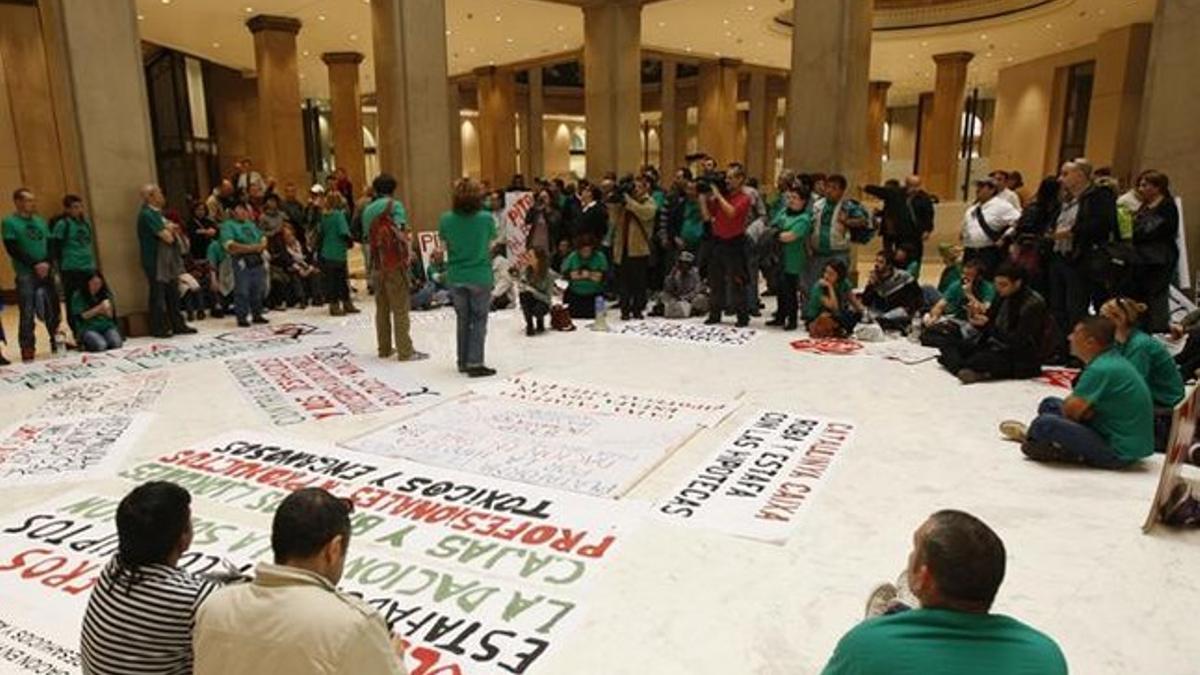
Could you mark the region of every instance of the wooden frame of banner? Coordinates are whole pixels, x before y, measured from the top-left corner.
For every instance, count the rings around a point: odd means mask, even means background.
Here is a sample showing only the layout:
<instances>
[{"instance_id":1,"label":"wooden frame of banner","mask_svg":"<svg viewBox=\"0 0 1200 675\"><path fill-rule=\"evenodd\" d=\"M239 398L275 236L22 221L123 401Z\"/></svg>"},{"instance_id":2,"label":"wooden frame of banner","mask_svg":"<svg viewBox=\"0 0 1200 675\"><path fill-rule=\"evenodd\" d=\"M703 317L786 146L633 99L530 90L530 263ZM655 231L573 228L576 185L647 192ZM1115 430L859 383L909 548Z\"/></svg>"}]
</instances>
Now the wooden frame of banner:
<instances>
[{"instance_id":1,"label":"wooden frame of banner","mask_svg":"<svg viewBox=\"0 0 1200 675\"><path fill-rule=\"evenodd\" d=\"M1150 533L1158 523L1162 521L1162 511L1176 485L1183 480L1182 475L1183 464L1194 441L1200 412L1200 387L1193 387L1175 408L1166 452L1163 459L1163 464L1156 490L1151 503L1149 512L1142 528L1144 534Z\"/></svg>"}]
</instances>

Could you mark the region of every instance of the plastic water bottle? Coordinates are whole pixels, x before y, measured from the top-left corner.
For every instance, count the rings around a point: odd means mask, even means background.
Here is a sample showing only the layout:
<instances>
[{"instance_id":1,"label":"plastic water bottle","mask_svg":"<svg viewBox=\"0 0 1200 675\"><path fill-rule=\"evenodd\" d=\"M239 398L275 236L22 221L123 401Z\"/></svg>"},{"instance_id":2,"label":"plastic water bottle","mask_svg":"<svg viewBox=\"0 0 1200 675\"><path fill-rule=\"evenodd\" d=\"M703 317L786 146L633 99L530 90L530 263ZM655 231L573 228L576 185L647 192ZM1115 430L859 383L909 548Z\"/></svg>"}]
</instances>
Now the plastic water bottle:
<instances>
[{"instance_id":1,"label":"plastic water bottle","mask_svg":"<svg viewBox=\"0 0 1200 675\"><path fill-rule=\"evenodd\" d=\"M593 331L608 331L607 320L607 305L606 300L603 294L598 294L595 299L595 319L591 327Z\"/></svg>"},{"instance_id":2,"label":"plastic water bottle","mask_svg":"<svg viewBox=\"0 0 1200 675\"><path fill-rule=\"evenodd\" d=\"M924 325L922 315L918 313L913 316L908 337L911 342L919 344Z\"/></svg>"}]
</instances>

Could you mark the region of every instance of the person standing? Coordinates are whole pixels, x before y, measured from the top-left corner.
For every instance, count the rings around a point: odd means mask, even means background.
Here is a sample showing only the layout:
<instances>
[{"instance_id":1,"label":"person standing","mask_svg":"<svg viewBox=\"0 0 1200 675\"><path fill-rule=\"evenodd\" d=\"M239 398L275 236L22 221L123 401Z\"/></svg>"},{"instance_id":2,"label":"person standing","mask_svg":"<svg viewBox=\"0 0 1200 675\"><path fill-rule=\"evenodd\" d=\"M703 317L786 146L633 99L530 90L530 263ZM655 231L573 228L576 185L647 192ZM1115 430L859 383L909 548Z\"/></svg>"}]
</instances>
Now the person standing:
<instances>
[{"instance_id":1,"label":"person standing","mask_svg":"<svg viewBox=\"0 0 1200 675\"><path fill-rule=\"evenodd\" d=\"M965 212L961 235L961 240L964 247L964 263L977 259L983 263L984 278L990 279L995 275L997 268L1005 259L1005 252L1001 247L1001 242L1008 231L1019 222L1021 213L1006 200L998 196L998 184L992 177L976 181L976 202Z\"/></svg>"},{"instance_id":2,"label":"person standing","mask_svg":"<svg viewBox=\"0 0 1200 675\"><path fill-rule=\"evenodd\" d=\"M484 353L492 286L494 282L489 252L491 243L498 234L493 218L483 208L482 187L475 180L463 178L454 185L453 208L441 216L437 230L447 250L447 278L457 318L457 364L459 372L474 378L492 376L497 372L484 364Z\"/></svg>"},{"instance_id":3,"label":"person standing","mask_svg":"<svg viewBox=\"0 0 1200 675\"><path fill-rule=\"evenodd\" d=\"M59 326L59 302L53 279L49 246L50 234L47 224L36 212L36 197L30 189L20 188L13 193L15 212L2 220L2 234L5 247L13 262L19 301L19 340L22 362L33 361L36 351L35 320L40 314L49 334L52 353L58 353L57 335Z\"/></svg>"},{"instance_id":4,"label":"person standing","mask_svg":"<svg viewBox=\"0 0 1200 675\"><path fill-rule=\"evenodd\" d=\"M333 202L338 201L331 195L325 195L322 201L322 211L319 231L321 268L325 286L325 295L329 305L329 314L336 317L360 312L352 303L349 288L347 254L353 243L345 212L341 209L333 207Z\"/></svg>"},{"instance_id":5,"label":"person standing","mask_svg":"<svg viewBox=\"0 0 1200 675\"><path fill-rule=\"evenodd\" d=\"M265 324L269 321L262 315L266 284L267 267L262 255L267 246L266 238L252 219L249 206L240 201L232 210L232 218L221 225L221 243L231 258L235 277L234 296L235 313L238 327L248 327L250 323Z\"/></svg>"},{"instance_id":6,"label":"person standing","mask_svg":"<svg viewBox=\"0 0 1200 675\"><path fill-rule=\"evenodd\" d=\"M709 263L708 280L711 291L710 311L705 323L709 325L720 324L725 306L730 303L737 316L737 327L746 327L749 323L746 286L749 282L746 232L750 213L753 206L751 197L740 188L734 189L725 180L716 184L706 183L700 203L703 219L712 221L712 251Z\"/></svg>"},{"instance_id":7,"label":"person standing","mask_svg":"<svg viewBox=\"0 0 1200 675\"><path fill-rule=\"evenodd\" d=\"M180 311L178 285L176 281L164 282L159 281L159 260L160 246L171 247L175 242L175 229L170 227L162 211L165 199L160 188L154 184L146 184L141 191L143 205L139 213L137 224L142 266L149 288L149 309L151 335L157 338L168 338L175 334L191 334L196 330L187 326Z\"/></svg>"},{"instance_id":8,"label":"person standing","mask_svg":"<svg viewBox=\"0 0 1200 675\"><path fill-rule=\"evenodd\" d=\"M1180 220L1178 208L1170 191L1168 177L1157 171L1149 170L1140 175L1136 186L1141 206L1134 215L1133 239L1134 253L1132 296L1149 307L1148 328L1153 332L1162 333L1168 331L1170 315L1169 289L1174 279L1179 258L1178 239Z\"/></svg>"},{"instance_id":9,"label":"person standing","mask_svg":"<svg viewBox=\"0 0 1200 675\"><path fill-rule=\"evenodd\" d=\"M411 243L407 228L407 213L402 203L395 195L398 181L389 174L381 174L372 181L376 199L364 208L362 218L371 258L376 313L375 320L379 358L389 358L395 353L402 362L425 360L429 355L415 350L411 340L409 314L411 307L410 287Z\"/></svg>"},{"instance_id":10,"label":"person standing","mask_svg":"<svg viewBox=\"0 0 1200 675\"><path fill-rule=\"evenodd\" d=\"M1062 164L1059 180L1064 189L1063 202L1052 237L1054 242L1048 287L1051 291L1050 306L1058 325L1064 329L1087 317L1093 300L1098 298L1097 306L1103 303L1105 247L1118 231L1116 196L1111 190L1095 185L1092 179L1092 166L1087 160L1079 159Z\"/></svg>"},{"instance_id":11,"label":"person standing","mask_svg":"<svg viewBox=\"0 0 1200 675\"><path fill-rule=\"evenodd\" d=\"M811 248L815 256L809 269L811 283L816 283L821 276L826 265L835 260L840 261L847 270L851 269L852 232L869 227L869 215L859 202L846 196L848 181L844 176L835 174L824 178L823 198L814 203L814 226L811 238Z\"/></svg>"},{"instance_id":12,"label":"person standing","mask_svg":"<svg viewBox=\"0 0 1200 675\"><path fill-rule=\"evenodd\" d=\"M51 246L60 274L64 296L68 303L77 291L85 290L89 280L98 270L93 246L94 230L86 216L83 199L76 195L67 195L63 200L64 213L54 224L51 234ZM73 330L77 329L72 316L68 312L68 323Z\"/></svg>"},{"instance_id":13,"label":"person standing","mask_svg":"<svg viewBox=\"0 0 1200 675\"><path fill-rule=\"evenodd\" d=\"M613 219L616 225L614 240L613 259L618 268L620 283L621 320L642 319L647 301L647 294L651 239L658 208L650 193L650 184L646 177L639 176L633 180L632 193L620 195L620 201L615 206Z\"/></svg>"},{"instance_id":14,"label":"person standing","mask_svg":"<svg viewBox=\"0 0 1200 675\"><path fill-rule=\"evenodd\" d=\"M766 324L770 326L779 326L788 331L797 329L799 310L799 280L807 275L808 243L812 228L812 215L809 206L810 192L799 183L787 186L784 195L787 206L772 224L780 230L778 237L783 246L783 267L778 288L777 311L774 318Z\"/></svg>"}]
</instances>

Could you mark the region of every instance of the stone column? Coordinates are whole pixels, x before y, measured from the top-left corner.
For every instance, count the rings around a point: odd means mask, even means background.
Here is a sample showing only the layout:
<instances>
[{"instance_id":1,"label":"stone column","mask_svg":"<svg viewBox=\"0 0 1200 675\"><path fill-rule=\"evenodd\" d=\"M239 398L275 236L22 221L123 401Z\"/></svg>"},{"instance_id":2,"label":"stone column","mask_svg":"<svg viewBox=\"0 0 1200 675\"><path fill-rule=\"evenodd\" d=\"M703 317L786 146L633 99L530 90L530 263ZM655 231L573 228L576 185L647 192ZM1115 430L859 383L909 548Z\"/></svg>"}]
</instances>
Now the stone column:
<instances>
[{"instance_id":1,"label":"stone column","mask_svg":"<svg viewBox=\"0 0 1200 675\"><path fill-rule=\"evenodd\" d=\"M393 174L400 183L400 197L408 208L410 225L419 230L436 230L439 216L449 208L452 180L449 88L445 30L445 0L372 0L373 57L376 75L376 93L379 110L379 155L381 170Z\"/></svg>"},{"instance_id":2,"label":"stone column","mask_svg":"<svg viewBox=\"0 0 1200 675\"><path fill-rule=\"evenodd\" d=\"M821 2L796 3L793 16L792 68L789 80L786 128L785 167L804 172L841 173L849 179L852 191L860 186L866 158L866 139L862 131L866 124L873 4L862 0L825 0Z\"/></svg>"},{"instance_id":3,"label":"stone column","mask_svg":"<svg viewBox=\"0 0 1200 675\"><path fill-rule=\"evenodd\" d=\"M1142 23L1129 25L1102 33L1098 44L1094 83L1090 108L1085 156L1097 166L1111 166L1114 175L1124 183L1131 181L1137 140L1152 28L1151 24Z\"/></svg>"},{"instance_id":4,"label":"stone column","mask_svg":"<svg viewBox=\"0 0 1200 675\"><path fill-rule=\"evenodd\" d=\"M892 83L884 81L875 81L870 83L869 88L868 110L866 131L867 137L867 155L866 170L864 176L864 184L876 185L880 183L882 172L882 158L884 146L884 127L887 120L887 93Z\"/></svg>"},{"instance_id":5,"label":"stone column","mask_svg":"<svg viewBox=\"0 0 1200 675\"><path fill-rule=\"evenodd\" d=\"M464 175L463 162L461 104L461 95L459 86L455 81L449 84L448 102L450 142L451 148L450 152L451 174L455 181Z\"/></svg>"},{"instance_id":6,"label":"stone column","mask_svg":"<svg viewBox=\"0 0 1200 675\"><path fill-rule=\"evenodd\" d=\"M589 0L584 6L584 59L585 111L587 123L587 175L597 179L607 171L625 173L635 171L642 161L640 131L641 91L640 70L641 48L641 0Z\"/></svg>"},{"instance_id":7,"label":"stone column","mask_svg":"<svg viewBox=\"0 0 1200 675\"><path fill-rule=\"evenodd\" d=\"M543 68L539 65L528 69L528 134L523 144L523 154L528 156L529 178L538 177L545 177L544 138L544 117L545 109L543 79Z\"/></svg>"},{"instance_id":8,"label":"stone column","mask_svg":"<svg viewBox=\"0 0 1200 675\"><path fill-rule=\"evenodd\" d=\"M331 106L333 147L336 167L345 169L357 193L362 190L367 183L363 134L362 109L359 80L359 65L364 59L364 55L357 52L330 52L322 55L322 60L328 65Z\"/></svg>"},{"instance_id":9,"label":"stone column","mask_svg":"<svg viewBox=\"0 0 1200 675\"><path fill-rule=\"evenodd\" d=\"M481 177L495 188L507 186L516 170L516 109L514 72L494 67L484 67L476 70L479 117L479 138L481 161Z\"/></svg>"},{"instance_id":10,"label":"stone column","mask_svg":"<svg viewBox=\"0 0 1200 675\"><path fill-rule=\"evenodd\" d=\"M1191 223L1186 232L1189 270L1196 270L1200 255L1200 227L1195 226L1200 217L1200 140L1200 125L1196 125L1196 111L1200 109L1200 78L1195 77L1195 64L1200 63L1200 0L1159 0L1154 20L1140 121L1141 128L1135 170L1157 169L1169 175L1172 192L1183 200L1185 221Z\"/></svg>"},{"instance_id":11,"label":"stone column","mask_svg":"<svg viewBox=\"0 0 1200 675\"><path fill-rule=\"evenodd\" d=\"M305 184L309 176L306 166L296 39L302 24L295 18L257 14L246 22L254 37L261 136L263 140L263 155L261 162L265 173L277 178L279 185L293 180L298 186Z\"/></svg>"},{"instance_id":12,"label":"stone column","mask_svg":"<svg viewBox=\"0 0 1200 675\"><path fill-rule=\"evenodd\" d=\"M738 69L741 64L740 60L723 58L716 61L701 63L699 78L699 149L715 158L719 165L723 166L734 161L743 161L737 152L738 111Z\"/></svg>"},{"instance_id":13,"label":"stone column","mask_svg":"<svg viewBox=\"0 0 1200 675\"><path fill-rule=\"evenodd\" d=\"M661 64L662 73L661 80L661 118L659 134L660 142L660 174L667 180L682 163L682 153L678 141L680 122L677 101L677 62L664 59Z\"/></svg>"},{"instance_id":14,"label":"stone column","mask_svg":"<svg viewBox=\"0 0 1200 675\"><path fill-rule=\"evenodd\" d=\"M927 135L922 140L920 170L926 190L946 201L955 201L958 194L958 172L961 141L961 122L963 111L968 66L974 55L969 52L953 52L935 55L936 75L932 109Z\"/></svg>"},{"instance_id":15,"label":"stone column","mask_svg":"<svg viewBox=\"0 0 1200 675\"><path fill-rule=\"evenodd\" d=\"M39 0L39 6L47 44L48 61L68 66L52 74L62 79L54 86L63 95L55 101L56 116L63 133L77 150L83 194L96 230L96 242L99 264L118 301L118 308L124 318L144 314L147 299L147 285L142 271L137 237L132 235L140 206L138 188L156 180L155 161L143 67L142 54L134 0L114 0L100 4L90 0ZM50 212L58 195L42 195L43 212ZM145 334L137 328L145 323L134 320L130 334Z\"/></svg>"},{"instance_id":16,"label":"stone column","mask_svg":"<svg viewBox=\"0 0 1200 675\"><path fill-rule=\"evenodd\" d=\"M750 74L749 85L749 113L747 131L746 167L750 176L758 178L764 185L773 183L773 152L774 138L769 132L769 127L774 127L770 122L776 111L772 106L774 102L768 95L767 74L758 70Z\"/></svg>"}]
</instances>

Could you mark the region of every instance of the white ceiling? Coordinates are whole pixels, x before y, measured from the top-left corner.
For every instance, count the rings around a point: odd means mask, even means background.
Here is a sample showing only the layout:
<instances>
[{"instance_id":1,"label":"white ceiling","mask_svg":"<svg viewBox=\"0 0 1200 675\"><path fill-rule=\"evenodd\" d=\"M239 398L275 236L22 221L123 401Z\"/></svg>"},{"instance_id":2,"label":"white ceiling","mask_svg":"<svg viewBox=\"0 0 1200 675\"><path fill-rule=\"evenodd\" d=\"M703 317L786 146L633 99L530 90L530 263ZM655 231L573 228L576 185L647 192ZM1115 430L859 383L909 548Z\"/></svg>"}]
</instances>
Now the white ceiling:
<instances>
[{"instance_id":1,"label":"white ceiling","mask_svg":"<svg viewBox=\"0 0 1200 675\"><path fill-rule=\"evenodd\" d=\"M893 81L889 99L894 103L913 100L918 92L932 89L934 54L952 51L976 52L969 73L969 85L991 90L1002 67L1092 42L1105 30L1153 18L1155 0L1059 0L1040 9L1002 18L947 28L876 32L872 56L871 79ZM361 51L368 57L363 65L363 89L373 91L369 0L137 0L144 39L244 70L254 69L253 41L244 21L259 13L293 16L303 21L299 42L303 96L327 96L327 74L319 54L328 51ZM643 44L648 47L705 57L736 57L750 63L787 68L790 62L790 36L775 29L772 18L791 5L792 0L662 0L643 9ZM578 8L533 0L446 0L450 74L466 73L476 67L503 64L581 47L583 37L582 12Z\"/></svg>"}]
</instances>

